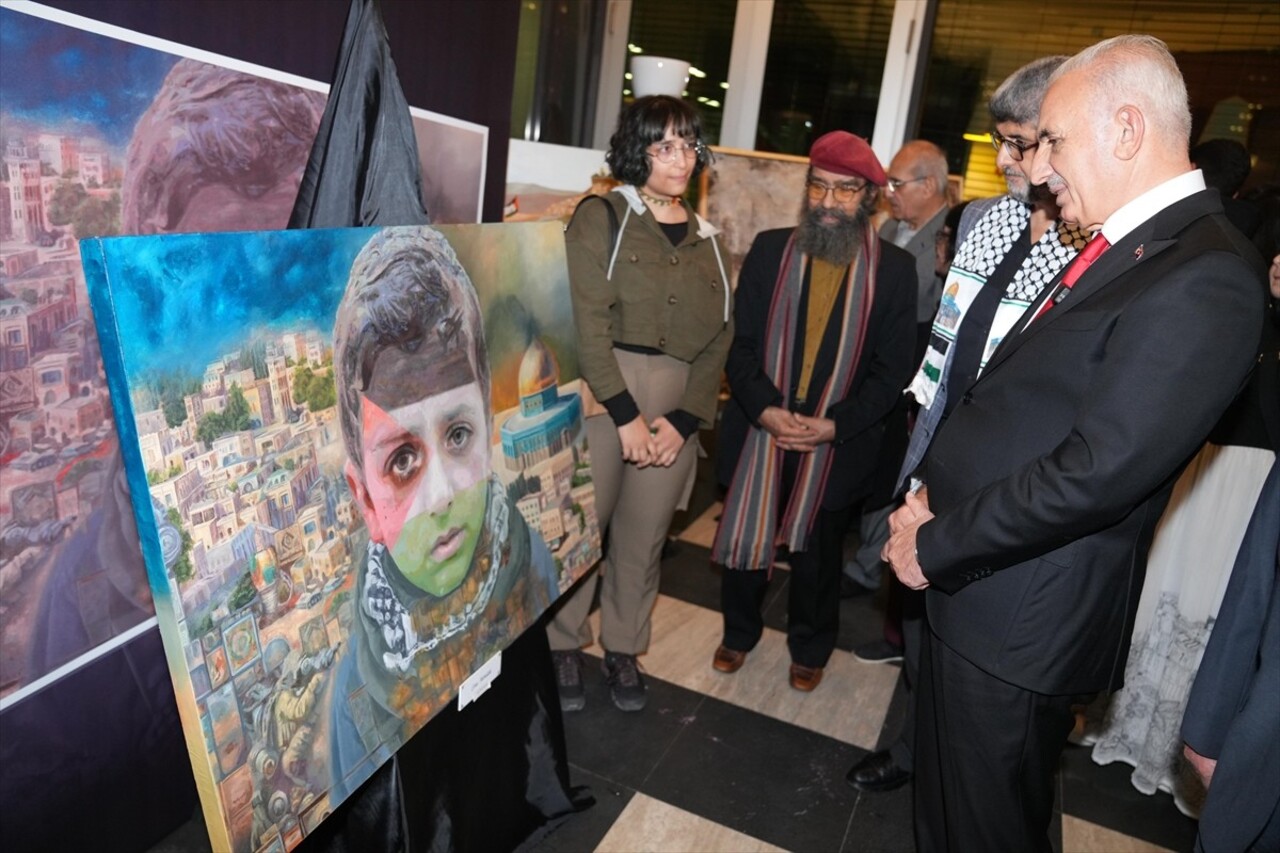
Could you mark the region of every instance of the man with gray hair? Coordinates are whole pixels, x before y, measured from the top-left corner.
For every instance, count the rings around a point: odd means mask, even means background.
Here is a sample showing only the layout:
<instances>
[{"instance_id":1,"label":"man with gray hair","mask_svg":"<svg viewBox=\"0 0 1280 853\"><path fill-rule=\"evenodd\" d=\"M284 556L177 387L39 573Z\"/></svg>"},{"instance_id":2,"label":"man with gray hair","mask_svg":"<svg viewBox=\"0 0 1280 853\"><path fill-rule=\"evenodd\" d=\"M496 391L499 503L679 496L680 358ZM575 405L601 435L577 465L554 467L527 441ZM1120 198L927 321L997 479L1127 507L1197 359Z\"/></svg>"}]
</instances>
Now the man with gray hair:
<instances>
[{"instance_id":1,"label":"man with gray hair","mask_svg":"<svg viewBox=\"0 0 1280 853\"><path fill-rule=\"evenodd\" d=\"M909 389L921 407L903 465L897 476L894 493L899 495L922 460L939 424L954 408L980 372L992 349L1052 278L1073 258L1086 235L1057 222L1058 209L1052 195L1042 186L1034 186L1026 174L1036 145L1039 105L1052 73L1067 56L1042 57L1013 72L998 88L988 103L997 163L1009 187L1006 195L972 202L963 213L956 236L957 252L947 276L940 308L933 322L927 354ZM908 695L907 716L900 736L889 748L867 755L847 773L847 782L863 791L888 791L910 780L913 760L915 690L917 686L923 607L922 594L908 590L903 597L901 634Z\"/></svg>"},{"instance_id":2,"label":"man with gray hair","mask_svg":"<svg viewBox=\"0 0 1280 853\"><path fill-rule=\"evenodd\" d=\"M1097 233L1063 273L1054 279L1010 329L936 435L923 464L928 493L910 495L893 517L884 556L905 586L926 590L928 630L922 650L916 737L916 825L919 850L1048 850L1054 774L1074 719L1071 705L1120 686L1151 540L1178 474L1241 387L1255 357L1263 319L1262 261L1225 218L1220 201L1187 159L1190 119L1185 84L1165 44L1149 36L1126 35L1100 42L1057 68L1040 108L1038 143L1028 177L1055 194L1063 219Z\"/></svg>"}]
</instances>

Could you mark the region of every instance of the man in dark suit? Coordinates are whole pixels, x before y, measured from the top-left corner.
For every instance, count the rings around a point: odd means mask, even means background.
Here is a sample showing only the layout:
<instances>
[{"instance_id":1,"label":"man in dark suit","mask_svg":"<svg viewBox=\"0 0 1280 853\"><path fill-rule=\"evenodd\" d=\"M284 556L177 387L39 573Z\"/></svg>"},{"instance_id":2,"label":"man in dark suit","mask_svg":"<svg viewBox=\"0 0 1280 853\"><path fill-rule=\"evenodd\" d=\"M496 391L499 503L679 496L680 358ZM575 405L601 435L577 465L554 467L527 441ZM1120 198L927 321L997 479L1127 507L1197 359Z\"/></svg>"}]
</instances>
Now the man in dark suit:
<instances>
[{"instance_id":1,"label":"man in dark suit","mask_svg":"<svg viewBox=\"0 0 1280 853\"><path fill-rule=\"evenodd\" d=\"M1054 774L1080 698L1120 684L1152 535L1177 475L1241 386L1256 353L1262 323L1261 260L1223 215L1220 202L1187 160L1190 121L1185 84L1164 43L1147 36L1118 36L1087 49L1060 66L1040 108L1038 146L1029 177L1054 192L1064 220L1100 233L1015 325L939 431L926 458L927 500L913 494L893 517L885 557L905 585L925 590L930 633L922 655L916 750L917 843L921 850L1047 850Z\"/></svg>"},{"instance_id":2,"label":"man in dark suit","mask_svg":"<svg viewBox=\"0 0 1280 853\"><path fill-rule=\"evenodd\" d=\"M1208 788L1208 797L1200 818L1197 851L1280 851L1280 463L1275 463L1265 484L1242 544L1189 699L1182 726L1186 754Z\"/></svg>"},{"instance_id":3,"label":"man in dark suit","mask_svg":"<svg viewBox=\"0 0 1280 853\"><path fill-rule=\"evenodd\" d=\"M712 660L716 670L730 674L740 668L763 632L761 609L778 541L787 543L790 553L788 636L791 687L804 692L816 688L835 644L838 627L841 544L851 510L868 493L886 419L911 374L916 287L911 256L878 237L868 219L887 177L867 142L849 132L832 131L813 143L799 228L759 233L744 262L735 299L735 337L725 366L733 399L725 409L720 436L719 480L728 488L712 558L727 567L721 580L725 635Z\"/></svg>"}]
</instances>

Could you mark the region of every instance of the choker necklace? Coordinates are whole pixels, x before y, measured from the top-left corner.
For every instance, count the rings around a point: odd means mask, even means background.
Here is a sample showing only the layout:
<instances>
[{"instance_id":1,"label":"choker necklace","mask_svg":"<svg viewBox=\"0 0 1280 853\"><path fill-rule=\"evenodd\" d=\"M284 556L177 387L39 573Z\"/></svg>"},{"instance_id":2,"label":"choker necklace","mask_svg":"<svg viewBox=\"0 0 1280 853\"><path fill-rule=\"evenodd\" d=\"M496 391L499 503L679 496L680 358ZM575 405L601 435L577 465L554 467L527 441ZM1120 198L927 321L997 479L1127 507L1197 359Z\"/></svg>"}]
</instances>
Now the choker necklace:
<instances>
[{"instance_id":1,"label":"choker necklace","mask_svg":"<svg viewBox=\"0 0 1280 853\"><path fill-rule=\"evenodd\" d=\"M645 200L660 207L666 207L678 204L679 198L660 198L652 196L647 193L642 189L637 187L640 196Z\"/></svg>"}]
</instances>

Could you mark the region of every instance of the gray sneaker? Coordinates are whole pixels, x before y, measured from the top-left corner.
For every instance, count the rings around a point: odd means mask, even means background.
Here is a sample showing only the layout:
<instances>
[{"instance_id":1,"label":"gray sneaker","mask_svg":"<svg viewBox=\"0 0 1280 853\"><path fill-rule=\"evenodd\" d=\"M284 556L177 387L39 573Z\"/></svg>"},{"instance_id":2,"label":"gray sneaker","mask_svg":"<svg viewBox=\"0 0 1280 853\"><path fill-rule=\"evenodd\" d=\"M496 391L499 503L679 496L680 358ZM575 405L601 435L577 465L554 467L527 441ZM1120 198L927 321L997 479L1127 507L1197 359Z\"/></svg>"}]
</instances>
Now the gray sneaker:
<instances>
[{"instance_id":1,"label":"gray sneaker","mask_svg":"<svg viewBox=\"0 0 1280 853\"><path fill-rule=\"evenodd\" d=\"M623 711L638 711L644 709L647 699L647 689L634 655L607 652L601 665L610 687L610 696L616 707Z\"/></svg>"},{"instance_id":2,"label":"gray sneaker","mask_svg":"<svg viewBox=\"0 0 1280 853\"><path fill-rule=\"evenodd\" d=\"M560 705L563 712L579 711L585 707L585 693L582 680L582 654L578 649L568 651L552 651L552 655L556 676Z\"/></svg>"}]
</instances>

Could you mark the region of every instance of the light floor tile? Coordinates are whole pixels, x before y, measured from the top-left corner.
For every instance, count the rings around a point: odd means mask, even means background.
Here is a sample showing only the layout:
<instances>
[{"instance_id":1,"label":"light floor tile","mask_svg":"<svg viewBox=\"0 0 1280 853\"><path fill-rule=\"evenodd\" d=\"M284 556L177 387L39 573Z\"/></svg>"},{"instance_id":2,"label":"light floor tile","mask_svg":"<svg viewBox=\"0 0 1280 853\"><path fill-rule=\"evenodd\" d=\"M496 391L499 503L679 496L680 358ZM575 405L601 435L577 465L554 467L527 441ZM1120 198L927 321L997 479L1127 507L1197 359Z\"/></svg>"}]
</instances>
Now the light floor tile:
<instances>
[{"instance_id":1,"label":"light floor tile","mask_svg":"<svg viewBox=\"0 0 1280 853\"><path fill-rule=\"evenodd\" d=\"M1079 818L1064 814L1062 818L1062 853L1172 853L1167 849Z\"/></svg>"},{"instance_id":2,"label":"light floor tile","mask_svg":"<svg viewBox=\"0 0 1280 853\"><path fill-rule=\"evenodd\" d=\"M710 550L713 545L718 523L718 519L723 507L721 502L715 501L703 513L683 530L678 536L678 540L697 545Z\"/></svg>"},{"instance_id":3,"label":"light floor tile","mask_svg":"<svg viewBox=\"0 0 1280 853\"><path fill-rule=\"evenodd\" d=\"M782 849L637 792L633 797L596 849L597 853L616 851L620 853L652 853L697 851L735 853L754 853L758 851L778 851Z\"/></svg>"},{"instance_id":4,"label":"light floor tile","mask_svg":"<svg viewBox=\"0 0 1280 853\"><path fill-rule=\"evenodd\" d=\"M722 637L723 619L718 612L660 595L653 614L652 639L649 652L640 658L644 671L658 678L735 705L814 731L863 749L875 749L900 671L898 667L859 663L850 653L837 649L828 664L822 684L810 694L793 690L788 683L789 656L784 633L768 628L740 671L730 676L711 669L711 658ZM598 637L598 613L591 616ZM594 654L601 654L598 644L587 650Z\"/></svg>"}]
</instances>

